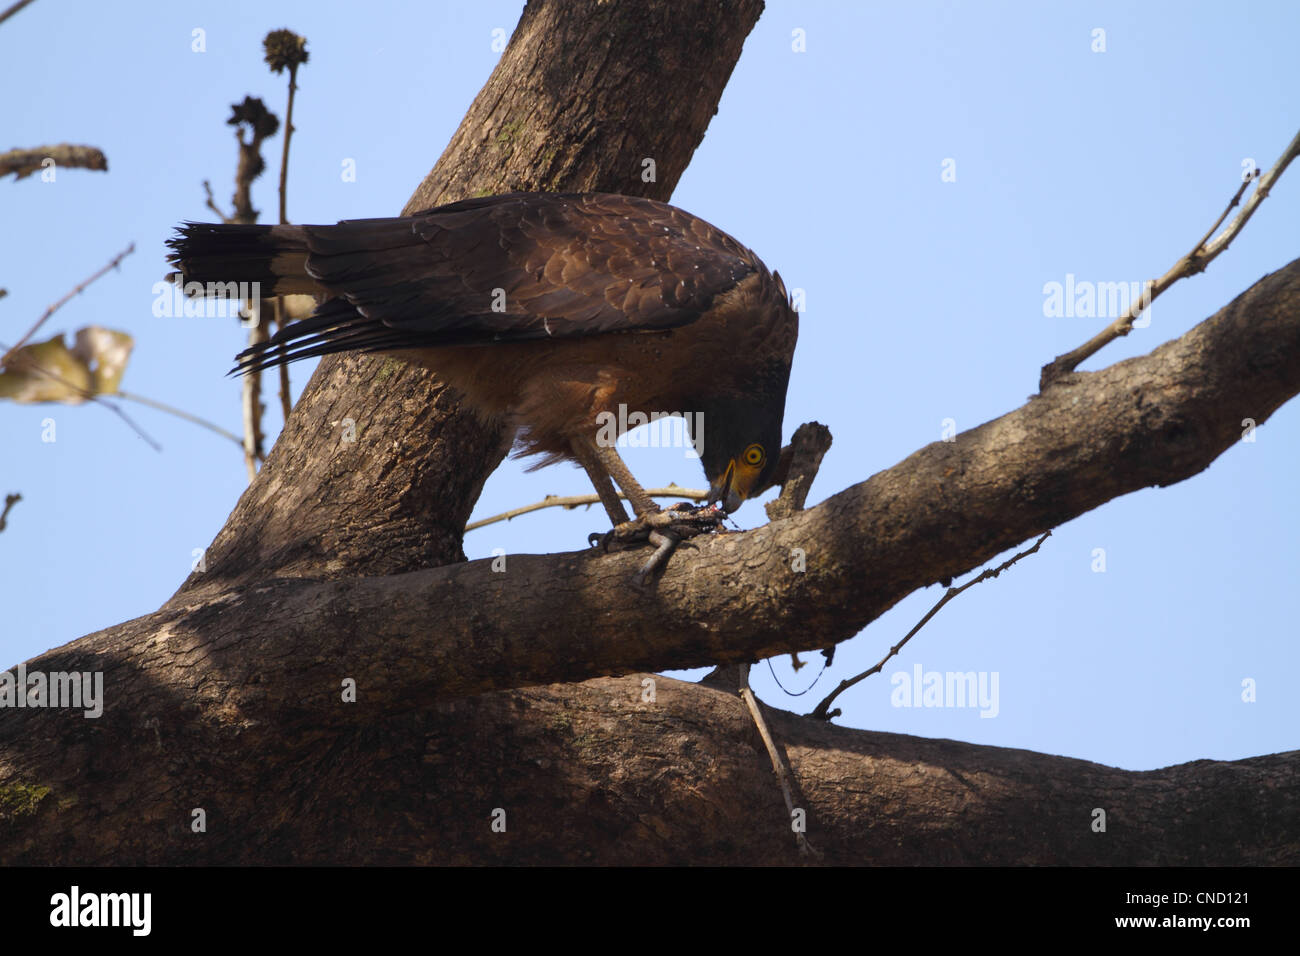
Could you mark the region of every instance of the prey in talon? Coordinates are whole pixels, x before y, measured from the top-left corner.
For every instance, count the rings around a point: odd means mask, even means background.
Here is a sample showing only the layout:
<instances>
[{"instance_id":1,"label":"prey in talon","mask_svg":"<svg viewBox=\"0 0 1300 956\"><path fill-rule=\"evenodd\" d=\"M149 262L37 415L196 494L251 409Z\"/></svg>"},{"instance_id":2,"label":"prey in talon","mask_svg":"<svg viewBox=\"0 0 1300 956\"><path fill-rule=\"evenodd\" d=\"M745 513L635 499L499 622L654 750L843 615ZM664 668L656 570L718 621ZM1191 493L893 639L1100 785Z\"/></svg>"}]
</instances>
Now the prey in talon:
<instances>
[{"instance_id":1,"label":"prey in talon","mask_svg":"<svg viewBox=\"0 0 1300 956\"><path fill-rule=\"evenodd\" d=\"M720 532L728 514L711 504L696 506L682 501L667 509L649 513L636 520L626 522L603 534L595 533L589 535L589 543L606 551L638 547L646 543L656 546L655 550L634 575L634 583L641 586L657 570L661 569L681 542L700 535Z\"/></svg>"},{"instance_id":2,"label":"prey in talon","mask_svg":"<svg viewBox=\"0 0 1300 956\"><path fill-rule=\"evenodd\" d=\"M512 193L464 200L405 217L343 221L332 225L184 224L170 243L176 279L203 295L239 282L259 284L261 297L304 293L318 297L316 311L239 354L235 371L246 373L315 356L352 351L391 355L430 369L485 422L503 424L518 456L542 456L535 468L566 460L585 469L614 527L602 542L655 547L640 578L660 567L681 540L718 528L724 515L773 484L781 447L783 413L799 322L784 285L752 251L704 220L654 199L603 193ZM614 446L627 429L665 415L682 416L709 483L708 508L661 510L632 475ZM633 507L630 520L615 486Z\"/></svg>"}]
</instances>

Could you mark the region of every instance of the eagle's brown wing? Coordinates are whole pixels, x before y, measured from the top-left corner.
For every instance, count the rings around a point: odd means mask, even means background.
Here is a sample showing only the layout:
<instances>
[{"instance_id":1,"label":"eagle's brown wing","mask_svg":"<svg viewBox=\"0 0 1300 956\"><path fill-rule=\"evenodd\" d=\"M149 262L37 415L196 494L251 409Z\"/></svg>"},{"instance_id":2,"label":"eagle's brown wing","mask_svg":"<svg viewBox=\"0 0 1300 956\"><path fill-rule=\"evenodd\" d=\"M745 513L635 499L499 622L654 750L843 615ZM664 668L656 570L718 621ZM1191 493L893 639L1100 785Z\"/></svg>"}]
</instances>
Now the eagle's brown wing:
<instances>
[{"instance_id":1,"label":"eagle's brown wing","mask_svg":"<svg viewBox=\"0 0 1300 956\"><path fill-rule=\"evenodd\" d=\"M753 253L714 226L677 208L648 199L611 194L515 193L462 201L404 218L353 220L325 226L241 226L187 223L172 242L172 259L187 282L259 281L264 295L309 291L330 297L309 318L286 327L265 344L240 354L240 371L346 350L372 351L469 345L621 332L658 331L689 324L708 311L715 298L751 274L767 271Z\"/></svg>"}]
</instances>

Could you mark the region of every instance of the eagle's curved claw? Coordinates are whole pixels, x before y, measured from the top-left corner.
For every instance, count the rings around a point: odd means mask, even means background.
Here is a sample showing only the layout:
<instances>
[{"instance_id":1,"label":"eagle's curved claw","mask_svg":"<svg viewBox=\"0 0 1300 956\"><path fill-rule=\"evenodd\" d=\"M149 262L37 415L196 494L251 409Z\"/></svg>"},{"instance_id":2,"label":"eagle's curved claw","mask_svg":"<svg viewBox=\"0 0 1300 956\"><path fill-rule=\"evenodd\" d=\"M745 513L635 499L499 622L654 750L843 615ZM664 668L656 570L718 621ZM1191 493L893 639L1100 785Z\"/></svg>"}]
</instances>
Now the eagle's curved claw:
<instances>
[{"instance_id":1,"label":"eagle's curved claw","mask_svg":"<svg viewBox=\"0 0 1300 956\"><path fill-rule=\"evenodd\" d=\"M648 577L657 569L664 565L682 539L671 530L659 531L651 530L648 535L649 541L657 546L655 551L645 562L633 577L633 583L638 587L644 586Z\"/></svg>"},{"instance_id":2,"label":"eagle's curved claw","mask_svg":"<svg viewBox=\"0 0 1300 956\"><path fill-rule=\"evenodd\" d=\"M643 585L649 575L663 566L681 541L700 535L720 530L726 517L726 513L710 506L695 507L684 503L667 510L658 510L644 513L635 519L623 523L603 534L592 533L588 539L592 546L600 546L606 551L628 549L643 546L648 542L657 548L634 577L634 584Z\"/></svg>"}]
</instances>

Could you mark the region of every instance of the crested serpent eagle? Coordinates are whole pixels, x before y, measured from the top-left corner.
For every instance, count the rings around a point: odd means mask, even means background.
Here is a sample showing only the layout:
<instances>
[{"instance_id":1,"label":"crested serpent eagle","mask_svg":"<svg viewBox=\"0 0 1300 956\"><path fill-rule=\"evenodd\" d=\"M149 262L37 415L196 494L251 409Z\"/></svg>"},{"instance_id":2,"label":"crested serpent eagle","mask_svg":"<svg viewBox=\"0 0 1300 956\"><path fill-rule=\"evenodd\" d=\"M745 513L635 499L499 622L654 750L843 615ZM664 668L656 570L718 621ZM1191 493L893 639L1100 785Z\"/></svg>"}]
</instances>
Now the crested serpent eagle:
<instances>
[{"instance_id":1,"label":"crested serpent eagle","mask_svg":"<svg viewBox=\"0 0 1300 956\"><path fill-rule=\"evenodd\" d=\"M342 221L333 225L184 224L170 241L171 261L191 294L214 283L260 283L260 296L307 293L319 298L317 310L236 357L240 372L343 351L390 353L430 368L484 419L508 422L523 454L545 455L539 466L566 459L584 467L616 528L646 527L662 552L681 511L661 512L624 465L613 443L632 413L679 412L686 418L710 486L708 503L728 512L779 480L782 420L798 322L780 277L731 236L687 212L654 200L614 194L513 193L459 201L405 217ZM612 482L617 482L637 515L630 524Z\"/></svg>"}]
</instances>

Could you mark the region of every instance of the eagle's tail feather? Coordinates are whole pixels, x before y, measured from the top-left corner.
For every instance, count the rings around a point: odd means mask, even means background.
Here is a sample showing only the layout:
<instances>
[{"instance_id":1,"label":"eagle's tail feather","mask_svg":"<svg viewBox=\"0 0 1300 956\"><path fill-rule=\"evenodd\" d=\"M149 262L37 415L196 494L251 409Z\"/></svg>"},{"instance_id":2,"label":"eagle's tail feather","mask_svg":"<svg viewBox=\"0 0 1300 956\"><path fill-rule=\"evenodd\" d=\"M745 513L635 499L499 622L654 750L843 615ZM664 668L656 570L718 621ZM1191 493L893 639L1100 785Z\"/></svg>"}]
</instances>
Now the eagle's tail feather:
<instances>
[{"instance_id":1,"label":"eagle's tail feather","mask_svg":"<svg viewBox=\"0 0 1300 956\"><path fill-rule=\"evenodd\" d=\"M252 372L304 359L349 351L371 352L399 348L409 344L400 331L364 317L346 299L334 298L322 303L310 317L293 322L276 332L269 340L244 350L236 358L237 365L231 374Z\"/></svg>"},{"instance_id":2,"label":"eagle's tail feather","mask_svg":"<svg viewBox=\"0 0 1300 956\"><path fill-rule=\"evenodd\" d=\"M289 225L223 224L186 222L167 243L173 249L168 261L177 269L169 278L183 281L187 287L196 282L204 288L194 291L198 295L222 295L220 289L228 283L257 283L260 296L299 294L321 295L324 290L306 273L307 239L303 227Z\"/></svg>"},{"instance_id":3,"label":"eagle's tail feather","mask_svg":"<svg viewBox=\"0 0 1300 956\"><path fill-rule=\"evenodd\" d=\"M246 296L259 299L282 295L306 294L322 298L329 292L307 273L306 262L310 249L307 227L290 225L224 224L186 222L168 243L172 250L168 261L177 269L168 278L183 285L186 294L196 296ZM252 372L306 358L350 350L372 351L399 343L398 335L378 322L366 320L350 303L337 298L324 301L311 316L288 324L269 339L239 353L232 374Z\"/></svg>"}]
</instances>

